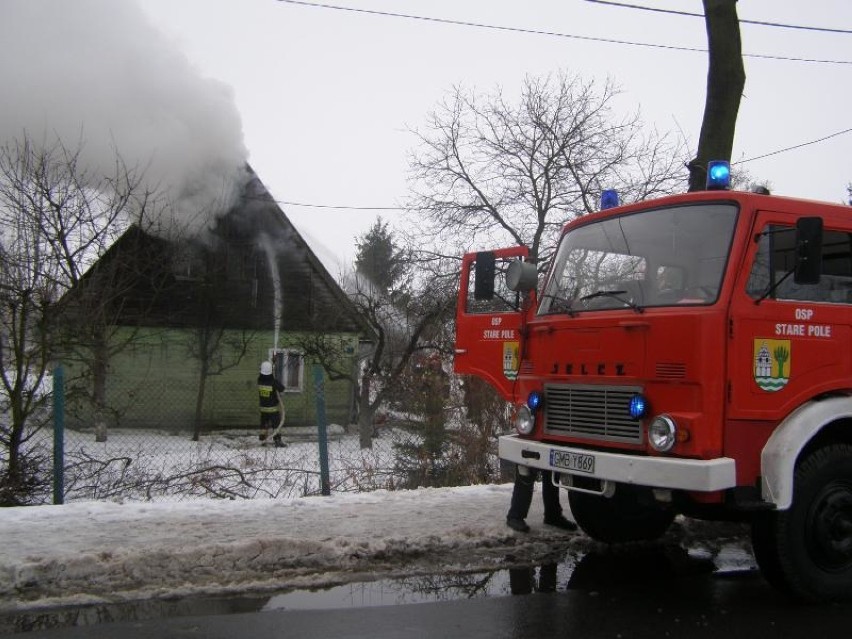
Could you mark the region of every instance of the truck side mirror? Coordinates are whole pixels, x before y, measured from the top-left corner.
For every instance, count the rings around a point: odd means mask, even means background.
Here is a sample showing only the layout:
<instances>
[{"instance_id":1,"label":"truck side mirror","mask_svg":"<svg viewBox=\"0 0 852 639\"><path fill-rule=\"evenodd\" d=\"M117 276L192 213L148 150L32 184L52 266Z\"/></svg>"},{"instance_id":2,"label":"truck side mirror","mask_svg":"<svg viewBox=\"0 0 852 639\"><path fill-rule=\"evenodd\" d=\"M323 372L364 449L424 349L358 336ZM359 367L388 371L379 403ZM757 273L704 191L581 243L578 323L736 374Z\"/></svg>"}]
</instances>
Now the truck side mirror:
<instances>
[{"instance_id":1,"label":"truck side mirror","mask_svg":"<svg viewBox=\"0 0 852 639\"><path fill-rule=\"evenodd\" d=\"M796 260L794 276L795 283L804 285L811 284L817 284L820 280L822 268L822 244L823 220L819 217L803 217L798 220L796 226Z\"/></svg>"},{"instance_id":2,"label":"truck side mirror","mask_svg":"<svg viewBox=\"0 0 852 639\"><path fill-rule=\"evenodd\" d=\"M513 291L523 293L531 291L535 289L537 285L538 277L537 267L532 263L523 261L514 261L508 267L506 273L506 284L509 289Z\"/></svg>"},{"instance_id":3,"label":"truck side mirror","mask_svg":"<svg viewBox=\"0 0 852 639\"><path fill-rule=\"evenodd\" d=\"M495 287L496 258L494 252L477 252L475 261L474 284L474 299L479 300L489 300L494 297Z\"/></svg>"}]
</instances>

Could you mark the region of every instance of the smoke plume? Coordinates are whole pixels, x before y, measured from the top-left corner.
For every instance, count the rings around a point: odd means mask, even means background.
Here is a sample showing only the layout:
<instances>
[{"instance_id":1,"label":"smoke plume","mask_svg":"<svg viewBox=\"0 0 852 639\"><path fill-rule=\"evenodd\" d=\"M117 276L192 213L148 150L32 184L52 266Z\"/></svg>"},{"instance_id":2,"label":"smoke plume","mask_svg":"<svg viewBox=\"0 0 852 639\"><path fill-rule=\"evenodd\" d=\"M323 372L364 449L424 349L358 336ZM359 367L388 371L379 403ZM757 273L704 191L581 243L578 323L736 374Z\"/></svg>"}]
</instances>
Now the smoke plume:
<instances>
[{"instance_id":1,"label":"smoke plume","mask_svg":"<svg viewBox=\"0 0 852 639\"><path fill-rule=\"evenodd\" d=\"M175 222L196 232L209 225L214 216L228 206L239 184L247 158L239 116L230 88L218 81L201 76L172 41L156 30L138 5L130 0L1 0L0 5L0 145L27 135L32 141L49 144L59 138L67 148L82 147L82 158L93 171L109 174L119 153L125 164L145 171L145 187L160 189L173 204L165 223Z\"/></svg>"}]
</instances>

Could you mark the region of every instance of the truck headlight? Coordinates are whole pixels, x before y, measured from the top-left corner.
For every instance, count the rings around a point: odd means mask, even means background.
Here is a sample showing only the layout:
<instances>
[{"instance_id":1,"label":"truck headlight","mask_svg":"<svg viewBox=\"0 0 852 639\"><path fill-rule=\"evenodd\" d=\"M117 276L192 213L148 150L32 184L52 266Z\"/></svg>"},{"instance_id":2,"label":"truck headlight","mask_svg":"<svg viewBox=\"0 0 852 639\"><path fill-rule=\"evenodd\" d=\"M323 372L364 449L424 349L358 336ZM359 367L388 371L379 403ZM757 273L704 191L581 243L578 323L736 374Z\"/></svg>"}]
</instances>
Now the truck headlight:
<instances>
[{"instance_id":1,"label":"truck headlight","mask_svg":"<svg viewBox=\"0 0 852 639\"><path fill-rule=\"evenodd\" d=\"M528 435L533 431L535 423L534 417L529 408L525 405L519 405L516 407L515 418L515 427L518 433L524 435Z\"/></svg>"},{"instance_id":2,"label":"truck headlight","mask_svg":"<svg viewBox=\"0 0 852 639\"><path fill-rule=\"evenodd\" d=\"M648 440L651 447L660 452L666 452L672 449L677 440L677 426L673 419L666 415L661 415L654 418L651 422L648 428Z\"/></svg>"}]
</instances>

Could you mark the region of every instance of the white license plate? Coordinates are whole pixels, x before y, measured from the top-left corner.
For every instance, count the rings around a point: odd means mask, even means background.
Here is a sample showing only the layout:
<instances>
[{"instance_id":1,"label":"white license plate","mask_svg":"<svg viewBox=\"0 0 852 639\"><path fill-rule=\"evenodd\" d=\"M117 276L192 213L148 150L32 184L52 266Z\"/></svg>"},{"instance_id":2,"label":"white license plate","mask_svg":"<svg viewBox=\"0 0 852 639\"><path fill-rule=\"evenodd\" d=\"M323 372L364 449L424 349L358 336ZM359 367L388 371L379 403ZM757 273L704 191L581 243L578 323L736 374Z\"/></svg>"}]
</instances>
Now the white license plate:
<instances>
[{"instance_id":1,"label":"white license plate","mask_svg":"<svg viewBox=\"0 0 852 639\"><path fill-rule=\"evenodd\" d=\"M589 474L593 474L595 470L595 459L594 455L577 453L570 451L565 451L554 449L550 449L550 465L565 470Z\"/></svg>"}]
</instances>

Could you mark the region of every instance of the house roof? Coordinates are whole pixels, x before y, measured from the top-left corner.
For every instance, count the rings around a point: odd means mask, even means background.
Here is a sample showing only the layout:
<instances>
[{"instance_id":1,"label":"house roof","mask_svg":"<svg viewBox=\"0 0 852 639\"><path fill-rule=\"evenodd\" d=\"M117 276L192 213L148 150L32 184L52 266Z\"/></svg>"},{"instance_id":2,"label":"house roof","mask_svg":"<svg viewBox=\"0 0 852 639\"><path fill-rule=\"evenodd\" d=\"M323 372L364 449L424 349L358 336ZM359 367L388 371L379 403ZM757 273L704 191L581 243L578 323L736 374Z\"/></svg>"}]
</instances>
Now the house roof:
<instances>
[{"instance_id":1,"label":"house roof","mask_svg":"<svg viewBox=\"0 0 852 639\"><path fill-rule=\"evenodd\" d=\"M122 324L188 327L211 321L224 328L260 330L278 329L282 332L352 332L372 340L373 331L307 244L252 169L246 166L247 174L239 199L226 214L217 218L205 237L180 240L166 240L134 227L125 232L90 270L70 297L78 302L109 299L114 324Z\"/></svg>"}]
</instances>

